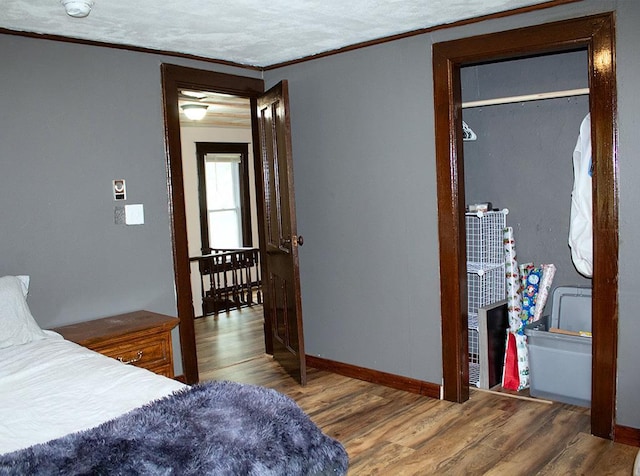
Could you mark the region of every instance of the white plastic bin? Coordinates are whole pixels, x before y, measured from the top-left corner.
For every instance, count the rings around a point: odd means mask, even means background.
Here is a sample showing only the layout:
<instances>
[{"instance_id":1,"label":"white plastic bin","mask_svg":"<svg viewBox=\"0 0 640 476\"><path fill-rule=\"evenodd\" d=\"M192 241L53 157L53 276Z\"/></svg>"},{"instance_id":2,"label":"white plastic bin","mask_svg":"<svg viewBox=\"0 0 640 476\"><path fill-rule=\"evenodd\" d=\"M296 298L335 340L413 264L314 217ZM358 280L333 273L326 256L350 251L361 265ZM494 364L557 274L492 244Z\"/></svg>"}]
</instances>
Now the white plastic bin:
<instances>
[{"instance_id":1,"label":"white plastic bin","mask_svg":"<svg viewBox=\"0 0 640 476\"><path fill-rule=\"evenodd\" d=\"M525 328L528 344L530 376L530 395L581 406L590 407L591 395L592 338L584 336L567 335L549 332L549 328L553 327L574 332L591 332L591 288L583 287L560 286L555 289L552 296L552 317L546 316Z\"/></svg>"}]
</instances>

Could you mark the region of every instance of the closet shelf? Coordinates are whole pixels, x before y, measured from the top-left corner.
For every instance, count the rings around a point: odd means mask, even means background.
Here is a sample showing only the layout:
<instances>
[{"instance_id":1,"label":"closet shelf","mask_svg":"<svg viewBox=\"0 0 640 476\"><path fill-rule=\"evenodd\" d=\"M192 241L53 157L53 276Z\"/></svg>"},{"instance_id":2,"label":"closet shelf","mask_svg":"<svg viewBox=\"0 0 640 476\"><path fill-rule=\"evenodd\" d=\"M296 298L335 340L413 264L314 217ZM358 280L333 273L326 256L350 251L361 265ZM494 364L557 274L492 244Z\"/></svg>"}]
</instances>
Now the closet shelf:
<instances>
[{"instance_id":1,"label":"closet shelf","mask_svg":"<svg viewBox=\"0 0 640 476\"><path fill-rule=\"evenodd\" d=\"M585 95L589 95L589 88L581 88L575 89L549 92L525 95L498 98L465 102L462 103L462 108L469 108L485 106L523 102L557 98Z\"/></svg>"}]
</instances>

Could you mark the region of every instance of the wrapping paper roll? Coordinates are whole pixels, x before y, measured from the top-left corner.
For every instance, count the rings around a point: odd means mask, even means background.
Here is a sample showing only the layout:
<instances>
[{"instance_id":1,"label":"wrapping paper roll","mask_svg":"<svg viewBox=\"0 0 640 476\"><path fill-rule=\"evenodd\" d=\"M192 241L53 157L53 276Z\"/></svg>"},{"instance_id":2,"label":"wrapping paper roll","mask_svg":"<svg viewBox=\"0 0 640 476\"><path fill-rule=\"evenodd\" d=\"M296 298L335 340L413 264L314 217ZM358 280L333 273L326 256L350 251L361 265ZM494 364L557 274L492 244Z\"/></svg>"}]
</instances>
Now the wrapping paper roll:
<instances>
[{"instance_id":1,"label":"wrapping paper roll","mask_svg":"<svg viewBox=\"0 0 640 476\"><path fill-rule=\"evenodd\" d=\"M518 364L519 385L517 389L518 391L529 388L529 373L528 354L527 339L526 335L516 334L515 337L517 350Z\"/></svg>"},{"instance_id":2,"label":"wrapping paper roll","mask_svg":"<svg viewBox=\"0 0 640 476\"><path fill-rule=\"evenodd\" d=\"M502 386L507 389L514 390L521 390L528 387L529 381L528 353L526 346L526 336L520 334L522 327L521 313L522 309L521 292L522 285L518 266L512 227L505 227L504 232L504 243L507 301L509 324L509 328L506 338L506 349L503 370Z\"/></svg>"},{"instance_id":3,"label":"wrapping paper roll","mask_svg":"<svg viewBox=\"0 0 640 476\"><path fill-rule=\"evenodd\" d=\"M520 279L512 227L506 227L504 230L504 236L503 240L504 244L506 281L506 290L508 311L509 325L511 331L516 332L520 328L521 322L520 316L521 308Z\"/></svg>"},{"instance_id":4,"label":"wrapping paper roll","mask_svg":"<svg viewBox=\"0 0 640 476\"><path fill-rule=\"evenodd\" d=\"M506 227L503 238L505 259L507 303L509 322L509 327L506 338L506 350L504 360L502 386L507 389L520 391L529 387L529 372L527 338L523 331L527 324L539 319L543 311L555 273L555 265L547 264L535 267L533 263L518 264L512 227Z\"/></svg>"},{"instance_id":5,"label":"wrapping paper roll","mask_svg":"<svg viewBox=\"0 0 640 476\"><path fill-rule=\"evenodd\" d=\"M534 315L531 323L539 320L546 304L553 280L555 274L556 268L554 264L542 264L542 278L539 286Z\"/></svg>"},{"instance_id":6,"label":"wrapping paper roll","mask_svg":"<svg viewBox=\"0 0 640 476\"><path fill-rule=\"evenodd\" d=\"M522 290L526 288L527 283L526 283L529 273L535 268L534 263L530 262L532 263L519 264L519 272L521 285L520 290L522 293Z\"/></svg>"},{"instance_id":7,"label":"wrapping paper roll","mask_svg":"<svg viewBox=\"0 0 640 476\"><path fill-rule=\"evenodd\" d=\"M526 274L522 280L523 284L522 292L522 306L521 319L522 323L518 334L524 334L524 329L527 324L534 321L534 316L538 305L539 289L543 273L543 267L532 267L526 271Z\"/></svg>"}]
</instances>

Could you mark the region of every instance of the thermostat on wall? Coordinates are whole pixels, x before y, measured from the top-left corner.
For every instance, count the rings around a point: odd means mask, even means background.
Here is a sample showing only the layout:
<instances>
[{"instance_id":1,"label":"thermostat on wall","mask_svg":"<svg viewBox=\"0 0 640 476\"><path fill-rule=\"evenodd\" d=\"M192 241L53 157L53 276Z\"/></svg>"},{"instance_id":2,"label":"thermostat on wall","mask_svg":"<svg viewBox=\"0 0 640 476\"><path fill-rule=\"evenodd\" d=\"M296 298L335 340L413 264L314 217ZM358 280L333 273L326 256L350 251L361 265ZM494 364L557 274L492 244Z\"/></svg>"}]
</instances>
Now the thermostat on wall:
<instances>
[{"instance_id":1,"label":"thermostat on wall","mask_svg":"<svg viewBox=\"0 0 640 476\"><path fill-rule=\"evenodd\" d=\"M113 180L113 186L114 200L126 200L126 189L125 180L123 179L115 179L117 180Z\"/></svg>"}]
</instances>

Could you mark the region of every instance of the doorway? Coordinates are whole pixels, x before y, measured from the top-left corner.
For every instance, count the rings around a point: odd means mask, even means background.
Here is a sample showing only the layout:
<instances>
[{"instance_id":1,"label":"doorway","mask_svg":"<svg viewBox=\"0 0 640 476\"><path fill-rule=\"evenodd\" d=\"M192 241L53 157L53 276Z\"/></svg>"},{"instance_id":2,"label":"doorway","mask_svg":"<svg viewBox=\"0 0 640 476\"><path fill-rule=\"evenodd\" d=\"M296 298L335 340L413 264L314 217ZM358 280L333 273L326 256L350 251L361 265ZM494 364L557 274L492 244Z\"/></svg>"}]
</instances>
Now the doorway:
<instances>
[{"instance_id":1,"label":"doorway","mask_svg":"<svg viewBox=\"0 0 640 476\"><path fill-rule=\"evenodd\" d=\"M255 176L252 148L251 109L249 99L231 95L205 91L180 90L179 97L183 177L193 304L195 319L195 336L200 380L206 380L211 372L264 354L264 319L260 285L260 269ZM204 117L189 118L185 111L197 107L206 108Z\"/></svg>"},{"instance_id":2,"label":"doorway","mask_svg":"<svg viewBox=\"0 0 640 476\"><path fill-rule=\"evenodd\" d=\"M251 110L256 111L257 98L263 93L264 85L263 80L164 64L161 68L165 119L165 141L167 148L168 187L170 192L170 212L172 233L174 269L176 288L177 311L180 319L179 330L184 378L187 383L191 384L199 382L197 355L195 340L193 297L189 264L189 249L187 235L187 225L181 144L179 101L179 90L208 91L237 96L249 99ZM254 158L258 153L258 141L255 115L252 111L252 139ZM256 194L261 197L262 193L258 181ZM262 208L258 207L258 221L261 221ZM265 334L265 348L269 352L268 340Z\"/></svg>"},{"instance_id":3,"label":"doorway","mask_svg":"<svg viewBox=\"0 0 640 476\"><path fill-rule=\"evenodd\" d=\"M591 431L596 436L612 439L615 419L615 401L618 305L617 295L618 261L618 208L616 107L614 21L611 13L435 44L433 49L434 105L436 115L436 155L440 257L444 398L461 403L469 398L469 383L467 313L464 210L465 204L460 68L465 65L582 48L588 50L590 95L589 106L592 121L593 169L593 248L594 262L592 318L593 341Z\"/></svg>"}]
</instances>

